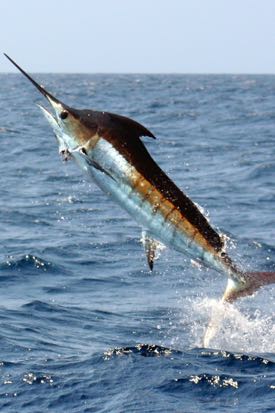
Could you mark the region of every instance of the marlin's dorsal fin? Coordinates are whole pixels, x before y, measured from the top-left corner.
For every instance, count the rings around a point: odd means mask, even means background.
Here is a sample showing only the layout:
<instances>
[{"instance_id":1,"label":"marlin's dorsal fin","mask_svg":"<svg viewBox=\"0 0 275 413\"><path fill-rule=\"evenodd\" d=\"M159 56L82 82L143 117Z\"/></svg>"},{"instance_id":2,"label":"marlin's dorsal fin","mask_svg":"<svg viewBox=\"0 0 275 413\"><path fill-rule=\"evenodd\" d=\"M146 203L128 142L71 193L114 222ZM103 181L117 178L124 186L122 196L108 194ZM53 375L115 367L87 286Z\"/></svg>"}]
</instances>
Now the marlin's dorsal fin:
<instances>
[{"instance_id":1,"label":"marlin's dorsal fin","mask_svg":"<svg viewBox=\"0 0 275 413\"><path fill-rule=\"evenodd\" d=\"M78 109L70 108L70 111L88 128L94 130L98 134L117 146L131 142L137 143L135 142L142 137L148 137L156 139L152 132L136 121L125 116L107 112L96 111L87 109Z\"/></svg>"}]
</instances>

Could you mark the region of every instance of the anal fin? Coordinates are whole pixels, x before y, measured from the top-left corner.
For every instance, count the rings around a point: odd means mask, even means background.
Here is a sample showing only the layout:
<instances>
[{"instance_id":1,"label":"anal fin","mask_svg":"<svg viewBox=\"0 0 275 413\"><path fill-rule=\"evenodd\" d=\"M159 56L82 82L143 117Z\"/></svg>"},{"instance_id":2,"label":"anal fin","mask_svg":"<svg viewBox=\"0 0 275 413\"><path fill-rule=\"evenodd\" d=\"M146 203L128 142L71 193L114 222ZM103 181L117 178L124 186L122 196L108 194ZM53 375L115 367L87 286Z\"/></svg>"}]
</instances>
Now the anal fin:
<instances>
[{"instance_id":1,"label":"anal fin","mask_svg":"<svg viewBox=\"0 0 275 413\"><path fill-rule=\"evenodd\" d=\"M144 247L147 260L149 267L152 272L153 269L155 260L159 258L159 251L165 248L164 245L154 239L147 234L145 230L142 233L141 241Z\"/></svg>"}]
</instances>

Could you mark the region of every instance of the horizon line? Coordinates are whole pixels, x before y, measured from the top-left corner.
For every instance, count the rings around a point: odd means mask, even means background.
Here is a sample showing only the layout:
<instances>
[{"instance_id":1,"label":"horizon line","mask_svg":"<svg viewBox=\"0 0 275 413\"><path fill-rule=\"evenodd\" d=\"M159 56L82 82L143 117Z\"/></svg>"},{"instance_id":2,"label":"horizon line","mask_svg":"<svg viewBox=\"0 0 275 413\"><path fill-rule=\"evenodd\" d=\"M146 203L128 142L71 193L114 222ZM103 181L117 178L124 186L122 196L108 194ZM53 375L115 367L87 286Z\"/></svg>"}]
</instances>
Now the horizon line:
<instances>
[{"instance_id":1,"label":"horizon line","mask_svg":"<svg viewBox=\"0 0 275 413\"><path fill-rule=\"evenodd\" d=\"M275 72L176 72L178 71L172 72L125 72L113 71L115 72L108 71L96 72L78 71L74 72L66 71L55 71L57 72L41 71L43 72L37 71L39 72L27 72L30 74L55 74L59 75L63 74L74 75L222 75L236 76L241 75L275 75ZM15 71L0 71L0 74L21 74Z\"/></svg>"}]
</instances>

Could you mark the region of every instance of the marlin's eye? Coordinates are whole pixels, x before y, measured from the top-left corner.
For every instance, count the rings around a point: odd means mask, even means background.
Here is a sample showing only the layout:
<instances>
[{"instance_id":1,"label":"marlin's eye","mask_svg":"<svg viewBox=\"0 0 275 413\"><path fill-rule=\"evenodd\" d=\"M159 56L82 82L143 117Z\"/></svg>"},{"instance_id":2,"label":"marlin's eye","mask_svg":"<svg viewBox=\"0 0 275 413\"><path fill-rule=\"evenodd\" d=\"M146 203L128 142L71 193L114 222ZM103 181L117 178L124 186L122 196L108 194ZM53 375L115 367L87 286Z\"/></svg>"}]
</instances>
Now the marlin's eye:
<instances>
[{"instance_id":1,"label":"marlin's eye","mask_svg":"<svg viewBox=\"0 0 275 413\"><path fill-rule=\"evenodd\" d=\"M60 118L63 120L65 120L68 116L68 112L64 110L64 112L63 110L60 114Z\"/></svg>"}]
</instances>

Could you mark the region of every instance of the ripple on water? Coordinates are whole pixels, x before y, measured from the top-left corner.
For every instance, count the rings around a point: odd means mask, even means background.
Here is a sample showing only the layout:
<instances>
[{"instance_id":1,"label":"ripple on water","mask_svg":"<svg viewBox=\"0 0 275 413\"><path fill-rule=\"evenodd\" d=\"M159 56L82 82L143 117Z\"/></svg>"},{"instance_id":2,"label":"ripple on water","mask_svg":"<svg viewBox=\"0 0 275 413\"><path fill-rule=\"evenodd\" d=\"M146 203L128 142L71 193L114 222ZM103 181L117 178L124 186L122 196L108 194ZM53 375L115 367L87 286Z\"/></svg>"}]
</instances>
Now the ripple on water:
<instances>
[{"instance_id":1,"label":"ripple on water","mask_svg":"<svg viewBox=\"0 0 275 413\"><path fill-rule=\"evenodd\" d=\"M40 272L46 272L50 273L57 274L64 270L62 267L40 257L32 254L24 254L26 255L11 256L7 257L7 258L4 262L0 263L0 268L1 272L0 281L8 275L16 275L17 273L21 273L30 275L32 274L34 275Z\"/></svg>"}]
</instances>

